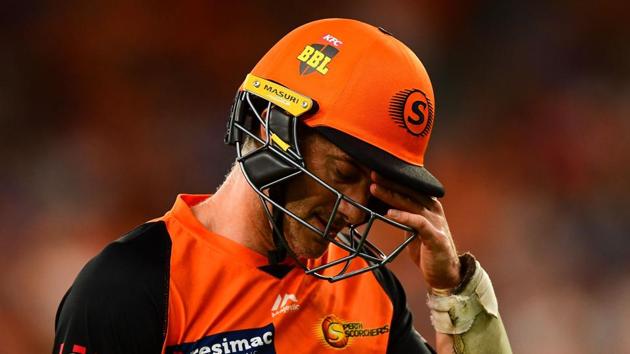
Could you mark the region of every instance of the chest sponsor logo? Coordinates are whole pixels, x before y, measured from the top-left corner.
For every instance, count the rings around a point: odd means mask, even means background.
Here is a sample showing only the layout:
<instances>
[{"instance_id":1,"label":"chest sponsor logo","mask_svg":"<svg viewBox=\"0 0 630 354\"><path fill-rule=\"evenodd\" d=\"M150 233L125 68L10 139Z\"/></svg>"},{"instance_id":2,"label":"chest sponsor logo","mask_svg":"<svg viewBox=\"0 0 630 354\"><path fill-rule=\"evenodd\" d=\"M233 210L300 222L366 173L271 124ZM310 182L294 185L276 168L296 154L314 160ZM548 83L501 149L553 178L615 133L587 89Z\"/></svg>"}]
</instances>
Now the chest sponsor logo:
<instances>
[{"instance_id":1,"label":"chest sponsor logo","mask_svg":"<svg viewBox=\"0 0 630 354\"><path fill-rule=\"evenodd\" d=\"M357 322L345 321L332 314L323 318L319 324L318 322L318 331L321 335L321 338L326 345L337 349L341 349L351 346L353 341L365 337L372 337L382 335L389 332L390 328L388 324L378 327L370 328L366 328L362 322Z\"/></svg>"},{"instance_id":2,"label":"chest sponsor logo","mask_svg":"<svg viewBox=\"0 0 630 354\"><path fill-rule=\"evenodd\" d=\"M233 331L216 334L205 337L195 342L185 343L167 347L166 354L276 354L274 345L275 329L272 323L264 327Z\"/></svg>"}]
</instances>

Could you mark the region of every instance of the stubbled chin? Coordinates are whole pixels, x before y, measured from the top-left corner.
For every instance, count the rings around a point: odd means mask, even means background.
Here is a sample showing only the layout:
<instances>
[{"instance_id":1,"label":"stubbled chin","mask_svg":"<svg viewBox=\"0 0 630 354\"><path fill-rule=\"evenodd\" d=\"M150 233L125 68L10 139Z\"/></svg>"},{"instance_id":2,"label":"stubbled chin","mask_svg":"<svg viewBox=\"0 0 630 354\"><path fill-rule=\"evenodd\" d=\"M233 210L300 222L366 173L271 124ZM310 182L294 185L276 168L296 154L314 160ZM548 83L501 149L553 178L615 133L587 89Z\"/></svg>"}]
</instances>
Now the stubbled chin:
<instances>
[{"instance_id":1,"label":"stubbled chin","mask_svg":"<svg viewBox=\"0 0 630 354\"><path fill-rule=\"evenodd\" d=\"M326 240L319 235L308 229L294 220L287 220L285 230L285 236L290 247L293 253L300 258L316 259L321 257L326 251L330 242ZM312 216L305 218L306 221L320 230L324 228L320 221Z\"/></svg>"},{"instance_id":2,"label":"stubbled chin","mask_svg":"<svg viewBox=\"0 0 630 354\"><path fill-rule=\"evenodd\" d=\"M312 239L308 244L302 244L300 247L290 244L294 253L301 258L316 259L321 257L325 253L328 248L329 242L325 240L316 240Z\"/></svg>"}]
</instances>

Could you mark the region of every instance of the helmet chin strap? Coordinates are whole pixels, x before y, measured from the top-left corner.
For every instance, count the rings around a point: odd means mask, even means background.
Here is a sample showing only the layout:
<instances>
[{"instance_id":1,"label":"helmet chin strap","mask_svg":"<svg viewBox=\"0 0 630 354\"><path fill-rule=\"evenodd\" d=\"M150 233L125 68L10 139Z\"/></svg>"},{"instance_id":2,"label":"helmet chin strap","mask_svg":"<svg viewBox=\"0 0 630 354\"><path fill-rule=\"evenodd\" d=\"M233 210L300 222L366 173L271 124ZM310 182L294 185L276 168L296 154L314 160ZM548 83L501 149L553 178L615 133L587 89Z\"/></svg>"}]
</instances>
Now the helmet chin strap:
<instances>
[{"instance_id":1,"label":"helmet chin strap","mask_svg":"<svg viewBox=\"0 0 630 354\"><path fill-rule=\"evenodd\" d=\"M283 232L283 212L278 208L274 208L271 215L265 201L261 200L264 205L263 206L270 221L272 231L273 243L276 249L269 250L267 254L270 265L276 265L282 262L286 259L288 249L285 238L282 236ZM270 187L269 194L272 199L277 200L279 204L283 205L285 201L284 194L284 190L278 186Z\"/></svg>"},{"instance_id":2,"label":"helmet chin strap","mask_svg":"<svg viewBox=\"0 0 630 354\"><path fill-rule=\"evenodd\" d=\"M267 255L269 261L269 265L277 265L282 263L289 255L297 265L306 271L308 270L307 265L299 259L299 258L289 247L285 237L284 236L283 226L284 214L279 208L275 208L271 212L265 201L261 198L266 215L269 220L271 225L275 249L269 250ZM271 198L276 198L280 205L285 204L285 189L278 186L272 186L269 191Z\"/></svg>"}]
</instances>

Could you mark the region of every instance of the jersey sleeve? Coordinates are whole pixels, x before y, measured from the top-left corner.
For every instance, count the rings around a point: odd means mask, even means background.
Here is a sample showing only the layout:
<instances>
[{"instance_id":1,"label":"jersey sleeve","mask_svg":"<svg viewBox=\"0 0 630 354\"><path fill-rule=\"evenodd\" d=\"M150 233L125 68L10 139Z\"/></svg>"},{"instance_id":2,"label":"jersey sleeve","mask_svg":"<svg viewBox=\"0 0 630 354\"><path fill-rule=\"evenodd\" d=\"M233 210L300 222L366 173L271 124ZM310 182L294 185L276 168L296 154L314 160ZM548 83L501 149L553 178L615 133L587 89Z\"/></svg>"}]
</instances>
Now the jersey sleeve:
<instances>
[{"instance_id":1,"label":"jersey sleeve","mask_svg":"<svg viewBox=\"0 0 630 354\"><path fill-rule=\"evenodd\" d=\"M168 304L168 287L171 240L163 222L146 223L109 245L83 268L61 302L55 321L55 338L53 354L79 353L83 354L140 353L160 353L165 336Z\"/></svg>"},{"instance_id":2,"label":"jersey sleeve","mask_svg":"<svg viewBox=\"0 0 630 354\"><path fill-rule=\"evenodd\" d=\"M437 353L416 330L413 325L413 316L407 305L404 289L394 274L388 268L380 268L373 272L392 302L394 311L391 323L389 339L387 350L387 354L411 353L415 354L417 353L422 354Z\"/></svg>"}]
</instances>

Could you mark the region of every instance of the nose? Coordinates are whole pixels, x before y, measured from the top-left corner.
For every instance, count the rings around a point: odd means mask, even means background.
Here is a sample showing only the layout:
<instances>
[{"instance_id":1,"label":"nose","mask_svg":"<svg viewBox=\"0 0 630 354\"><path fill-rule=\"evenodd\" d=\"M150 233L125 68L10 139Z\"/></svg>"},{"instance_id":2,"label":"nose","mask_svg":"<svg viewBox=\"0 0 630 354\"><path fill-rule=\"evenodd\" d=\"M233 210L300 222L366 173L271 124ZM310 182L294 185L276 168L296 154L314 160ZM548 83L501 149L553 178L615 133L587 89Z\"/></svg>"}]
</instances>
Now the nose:
<instances>
[{"instance_id":1,"label":"nose","mask_svg":"<svg viewBox=\"0 0 630 354\"><path fill-rule=\"evenodd\" d=\"M344 199L342 199L339 204L338 211L343 217L344 221L348 224L359 224L364 222L367 214L364 210ZM364 206L366 205L369 198L369 185L366 187L357 188L351 193L347 193L351 191L347 191L343 194L348 197L355 201Z\"/></svg>"},{"instance_id":2,"label":"nose","mask_svg":"<svg viewBox=\"0 0 630 354\"><path fill-rule=\"evenodd\" d=\"M366 217L366 213L361 209L342 199L339 205L338 212L343 216L344 222L351 225L358 224L362 223Z\"/></svg>"}]
</instances>

